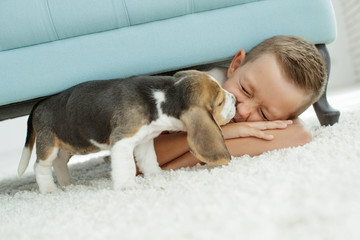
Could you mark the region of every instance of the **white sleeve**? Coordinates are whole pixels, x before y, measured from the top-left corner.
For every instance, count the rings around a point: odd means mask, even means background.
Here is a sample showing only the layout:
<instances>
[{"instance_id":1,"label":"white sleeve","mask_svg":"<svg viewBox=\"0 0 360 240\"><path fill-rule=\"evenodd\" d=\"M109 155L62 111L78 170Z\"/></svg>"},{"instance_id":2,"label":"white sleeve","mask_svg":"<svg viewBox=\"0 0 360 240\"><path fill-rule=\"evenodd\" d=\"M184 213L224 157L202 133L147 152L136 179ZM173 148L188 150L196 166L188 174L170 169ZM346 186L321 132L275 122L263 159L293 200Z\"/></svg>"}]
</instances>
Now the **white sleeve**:
<instances>
[{"instance_id":1,"label":"white sleeve","mask_svg":"<svg viewBox=\"0 0 360 240\"><path fill-rule=\"evenodd\" d=\"M227 68L223 67L216 67L206 72L211 75L216 79L217 79L222 86L224 83L227 79Z\"/></svg>"}]
</instances>

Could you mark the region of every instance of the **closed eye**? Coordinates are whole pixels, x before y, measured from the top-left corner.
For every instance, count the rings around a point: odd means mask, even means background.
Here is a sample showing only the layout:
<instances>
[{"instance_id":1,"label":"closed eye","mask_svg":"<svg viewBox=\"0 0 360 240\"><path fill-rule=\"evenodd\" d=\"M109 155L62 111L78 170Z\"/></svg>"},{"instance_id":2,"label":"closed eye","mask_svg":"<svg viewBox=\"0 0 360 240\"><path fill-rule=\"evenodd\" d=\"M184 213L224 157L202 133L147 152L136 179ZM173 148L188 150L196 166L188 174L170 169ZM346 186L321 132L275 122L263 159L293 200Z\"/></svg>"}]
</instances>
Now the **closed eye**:
<instances>
[{"instance_id":1,"label":"closed eye","mask_svg":"<svg viewBox=\"0 0 360 240\"><path fill-rule=\"evenodd\" d=\"M245 94L249 96L251 94L241 85L242 90Z\"/></svg>"},{"instance_id":2,"label":"closed eye","mask_svg":"<svg viewBox=\"0 0 360 240\"><path fill-rule=\"evenodd\" d=\"M269 121L269 120L265 114L262 110L261 108L260 111L262 117L265 121Z\"/></svg>"},{"instance_id":3,"label":"closed eye","mask_svg":"<svg viewBox=\"0 0 360 240\"><path fill-rule=\"evenodd\" d=\"M218 106L221 106L222 105L224 101L221 101Z\"/></svg>"}]
</instances>

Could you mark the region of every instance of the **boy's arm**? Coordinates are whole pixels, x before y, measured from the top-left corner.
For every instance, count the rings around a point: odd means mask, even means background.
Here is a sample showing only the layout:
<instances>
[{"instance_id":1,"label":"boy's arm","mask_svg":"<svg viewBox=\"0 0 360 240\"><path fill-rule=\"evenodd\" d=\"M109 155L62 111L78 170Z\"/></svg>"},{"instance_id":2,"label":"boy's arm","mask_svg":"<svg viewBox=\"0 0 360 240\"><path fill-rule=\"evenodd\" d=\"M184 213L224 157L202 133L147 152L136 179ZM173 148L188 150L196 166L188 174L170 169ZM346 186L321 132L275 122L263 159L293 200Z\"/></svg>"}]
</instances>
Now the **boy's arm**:
<instances>
[{"instance_id":1,"label":"boy's arm","mask_svg":"<svg viewBox=\"0 0 360 240\"><path fill-rule=\"evenodd\" d=\"M265 140L254 137L238 138L230 139L226 140L226 144L231 155L234 156L241 156L247 154L251 156L259 155L267 151L284 148L301 146L308 143L312 140L312 136L310 132L306 128L301 120L297 118L298 119L293 120L293 124L288 125L286 129L278 129L264 130L265 133L274 136L273 140Z\"/></svg>"},{"instance_id":2,"label":"boy's arm","mask_svg":"<svg viewBox=\"0 0 360 240\"><path fill-rule=\"evenodd\" d=\"M300 119L295 119L291 125L288 125L286 129L263 130L265 134L272 135L275 137L271 140L265 140L254 137L246 137L226 139L225 142L231 155L234 156L241 156L247 154L251 156L255 156L267 151L277 149L300 146L305 144L311 141L311 133L305 128ZM155 139L155 148L158 158L159 165L164 169L177 169L183 167L190 167L200 163L189 151L186 138L186 133L175 133L177 134L162 135Z\"/></svg>"},{"instance_id":3,"label":"boy's arm","mask_svg":"<svg viewBox=\"0 0 360 240\"><path fill-rule=\"evenodd\" d=\"M160 166L161 166L176 159L182 155L187 152L189 152L189 147L187 141L187 136L186 132L177 132L179 133L163 134L159 135L158 137L154 139L154 143L155 151L157 156L157 160Z\"/></svg>"}]
</instances>

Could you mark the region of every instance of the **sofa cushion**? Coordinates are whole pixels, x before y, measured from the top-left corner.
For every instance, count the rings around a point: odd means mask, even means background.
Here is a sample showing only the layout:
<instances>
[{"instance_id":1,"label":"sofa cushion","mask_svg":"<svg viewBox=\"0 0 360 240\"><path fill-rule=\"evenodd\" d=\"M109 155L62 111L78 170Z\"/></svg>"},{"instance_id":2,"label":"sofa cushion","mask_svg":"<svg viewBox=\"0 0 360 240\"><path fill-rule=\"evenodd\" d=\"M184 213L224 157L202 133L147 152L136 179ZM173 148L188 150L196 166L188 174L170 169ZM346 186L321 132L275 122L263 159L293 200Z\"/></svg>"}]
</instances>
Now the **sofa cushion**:
<instances>
[{"instance_id":1,"label":"sofa cushion","mask_svg":"<svg viewBox=\"0 0 360 240\"><path fill-rule=\"evenodd\" d=\"M58 40L116 29L185 15L205 11L227 7L256 1L260 0L214 0L210 1L206 0L47 0L8 0L6 1L0 1L0 51L33 45Z\"/></svg>"}]
</instances>

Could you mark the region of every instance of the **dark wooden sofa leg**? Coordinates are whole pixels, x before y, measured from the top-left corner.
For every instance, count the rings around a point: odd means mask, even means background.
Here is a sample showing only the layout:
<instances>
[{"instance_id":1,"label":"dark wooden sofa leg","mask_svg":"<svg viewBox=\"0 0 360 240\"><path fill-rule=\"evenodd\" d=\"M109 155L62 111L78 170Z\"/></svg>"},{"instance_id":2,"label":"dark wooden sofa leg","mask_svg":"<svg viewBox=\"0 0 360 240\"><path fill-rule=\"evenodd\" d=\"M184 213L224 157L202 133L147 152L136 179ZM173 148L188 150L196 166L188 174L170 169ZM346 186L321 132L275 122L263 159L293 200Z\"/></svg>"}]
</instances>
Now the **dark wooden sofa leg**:
<instances>
[{"instance_id":1,"label":"dark wooden sofa leg","mask_svg":"<svg viewBox=\"0 0 360 240\"><path fill-rule=\"evenodd\" d=\"M325 126L326 125L332 125L338 122L340 114L340 112L332 107L330 105L328 102L326 94L327 94L327 89L328 81L326 85L325 91L319 100L314 104L313 105L315 111L321 125ZM317 44L316 46L318 50L323 58L326 64L328 79L329 80L330 69L331 67L330 57L329 53L325 44Z\"/></svg>"}]
</instances>

